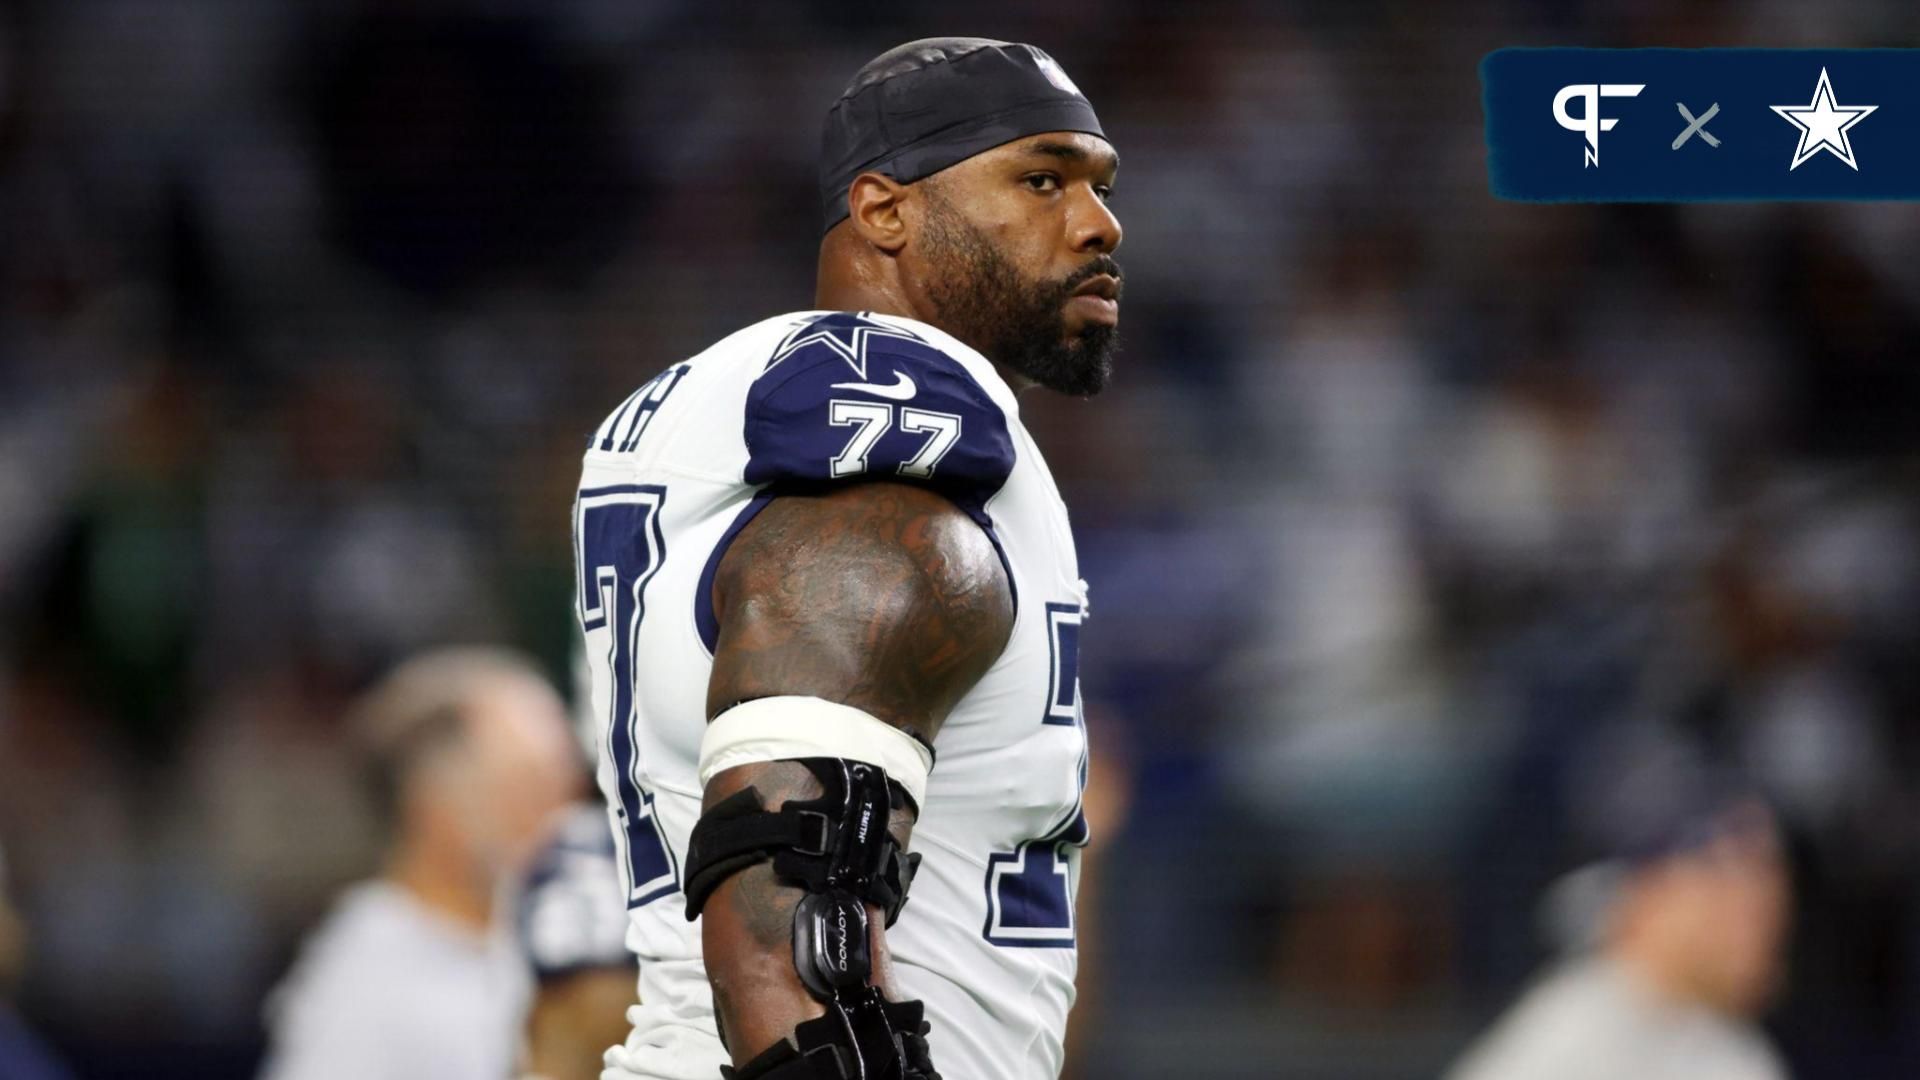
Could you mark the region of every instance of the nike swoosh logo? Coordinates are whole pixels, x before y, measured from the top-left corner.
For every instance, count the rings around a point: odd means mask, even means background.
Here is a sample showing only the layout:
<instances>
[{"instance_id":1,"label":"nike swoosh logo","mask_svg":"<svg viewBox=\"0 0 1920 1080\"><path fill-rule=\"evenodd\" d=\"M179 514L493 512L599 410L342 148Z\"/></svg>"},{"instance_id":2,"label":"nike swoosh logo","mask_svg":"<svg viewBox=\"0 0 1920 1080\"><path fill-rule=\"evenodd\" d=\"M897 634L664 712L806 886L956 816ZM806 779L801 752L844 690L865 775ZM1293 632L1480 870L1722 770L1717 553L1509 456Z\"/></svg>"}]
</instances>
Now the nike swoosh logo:
<instances>
[{"instance_id":1,"label":"nike swoosh logo","mask_svg":"<svg viewBox=\"0 0 1920 1080\"><path fill-rule=\"evenodd\" d=\"M850 383L832 384L832 389L854 390L897 401L905 401L913 398L917 392L917 386L911 377L904 373L896 370L893 374L897 381L891 385L868 383Z\"/></svg>"}]
</instances>

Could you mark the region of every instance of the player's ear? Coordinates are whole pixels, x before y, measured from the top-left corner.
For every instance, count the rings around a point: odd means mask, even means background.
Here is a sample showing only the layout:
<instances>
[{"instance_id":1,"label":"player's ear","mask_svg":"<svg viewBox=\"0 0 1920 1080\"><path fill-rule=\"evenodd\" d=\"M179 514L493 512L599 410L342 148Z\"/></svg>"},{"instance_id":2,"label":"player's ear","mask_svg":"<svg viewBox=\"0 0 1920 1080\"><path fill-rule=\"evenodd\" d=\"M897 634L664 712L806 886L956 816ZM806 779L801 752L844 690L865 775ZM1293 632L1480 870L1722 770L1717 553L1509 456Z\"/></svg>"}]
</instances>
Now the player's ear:
<instances>
[{"instance_id":1,"label":"player's ear","mask_svg":"<svg viewBox=\"0 0 1920 1080\"><path fill-rule=\"evenodd\" d=\"M897 253L907 242L907 226L901 211L907 188L893 179L878 173L869 172L857 176L850 186L848 195L850 219L856 232L868 243L888 254Z\"/></svg>"}]
</instances>

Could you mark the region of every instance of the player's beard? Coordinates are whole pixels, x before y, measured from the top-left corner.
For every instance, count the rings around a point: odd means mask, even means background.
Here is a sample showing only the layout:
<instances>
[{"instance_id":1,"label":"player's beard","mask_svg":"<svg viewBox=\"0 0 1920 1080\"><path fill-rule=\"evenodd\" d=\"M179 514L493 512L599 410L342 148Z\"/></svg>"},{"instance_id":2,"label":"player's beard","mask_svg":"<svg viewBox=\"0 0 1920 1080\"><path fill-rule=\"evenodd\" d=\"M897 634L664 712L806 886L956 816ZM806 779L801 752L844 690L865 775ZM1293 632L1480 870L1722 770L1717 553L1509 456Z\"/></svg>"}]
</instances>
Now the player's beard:
<instances>
[{"instance_id":1,"label":"player's beard","mask_svg":"<svg viewBox=\"0 0 1920 1080\"><path fill-rule=\"evenodd\" d=\"M927 289L944 329L979 349L987 358L1055 392L1086 397L1100 392L1110 380L1118 327L1112 324L1087 322L1074 335L1068 332L1065 305L1080 286L1099 273L1121 278L1119 264L1109 255L1096 255L1083 268L1061 281L1035 281L1025 278L984 232L967 221L939 196L930 197L926 228L929 256L938 270Z\"/></svg>"}]
</instances>

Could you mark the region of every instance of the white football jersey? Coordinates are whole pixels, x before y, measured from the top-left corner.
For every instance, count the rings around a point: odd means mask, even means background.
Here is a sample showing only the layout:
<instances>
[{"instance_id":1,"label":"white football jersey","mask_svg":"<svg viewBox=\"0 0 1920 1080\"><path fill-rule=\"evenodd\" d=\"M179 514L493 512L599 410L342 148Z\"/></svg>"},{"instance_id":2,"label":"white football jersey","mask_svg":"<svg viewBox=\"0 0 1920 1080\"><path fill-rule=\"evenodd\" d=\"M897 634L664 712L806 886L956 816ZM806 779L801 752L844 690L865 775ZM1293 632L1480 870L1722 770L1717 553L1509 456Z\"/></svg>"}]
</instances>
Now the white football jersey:
<instances>
[{"instance_id":1,"label":"white football jersey","mask_svg":"<svg viewBox=\"0 0 1920 1080\"><path fill-rule=\"evenodd\" d=\"M911 849L924 856L906 906L887 938L901 991L926 1003L934 1065L947 1075L982 1080L1052 1078L1062 1069L1064 1025L1075 994L1074 907L1080 846L1089 839L1081 805L1088 753L1078 688L1078 639L1087 604L1065 508L1038 450L1019 420L1014 393L980 354L933 326L889 315L812 311L780 316L743 329L650 380L608 417L589 441L574 517L579 607L597 714L605 720L598 775L613 819L629 906L628 944L640 958L640 1002L629 1042L608 1052L606 1080L638 1077L713 1080L727 1057L717 1036L697 925L687 921L679 877L702 795L697 766L717 624L710 597L716 567L732 538L779 493L882 478L928 485L970 514L995 542L1011 581L1017 618L1006 650L945 721Z\"/></svg>"}]
</instances>

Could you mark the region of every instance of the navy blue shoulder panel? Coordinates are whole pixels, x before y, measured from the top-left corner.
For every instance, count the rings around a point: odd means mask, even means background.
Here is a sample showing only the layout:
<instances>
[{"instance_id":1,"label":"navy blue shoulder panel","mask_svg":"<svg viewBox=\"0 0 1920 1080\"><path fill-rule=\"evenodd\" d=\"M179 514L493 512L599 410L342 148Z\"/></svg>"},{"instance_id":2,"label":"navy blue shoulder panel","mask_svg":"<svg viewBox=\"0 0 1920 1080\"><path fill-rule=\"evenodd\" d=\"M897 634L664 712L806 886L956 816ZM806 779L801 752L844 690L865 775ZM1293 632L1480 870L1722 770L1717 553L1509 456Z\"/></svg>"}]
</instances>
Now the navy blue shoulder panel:
<instances>
[{"instance_id":1,"label":"navy blue shoulder panel","mask_svg":"<svg viewBox=\"0 0 1920 1080\"><path fill-rule=\"evenodd\" d=\"M744 479L754 485L778 482L829 483L884 479L923 483L942 491L964 508L975 512L1005 484L1014 466L1014 452L1005 414L960 362L914 332L853 313L833 313L813 319L787 335L748 394L744 430L749 456Z\"/></svg>"},{"instance_id":2,"label":"navy blue shoulder panel","mask_svg":"<svg viewBox=\"0 0 1920 1080\"><path fill-rule=\"evenodd\" d=\"M924 484L942 493L984 529L999 555L1013 588L1012 568L984 505L1006 484L1016 461L1005 413L958 361L918 334L853 313L834 313L815 318L792 331L770 355L767 366L748 394L744 429L749 458L743 478L752 485L767 485L741 511L711 553L699 579L695 603L695 624L709 654L716 648L720 626L710 598L718 565L736 536L780 494L879 478Z\"/></svg>"}]
</instances>

